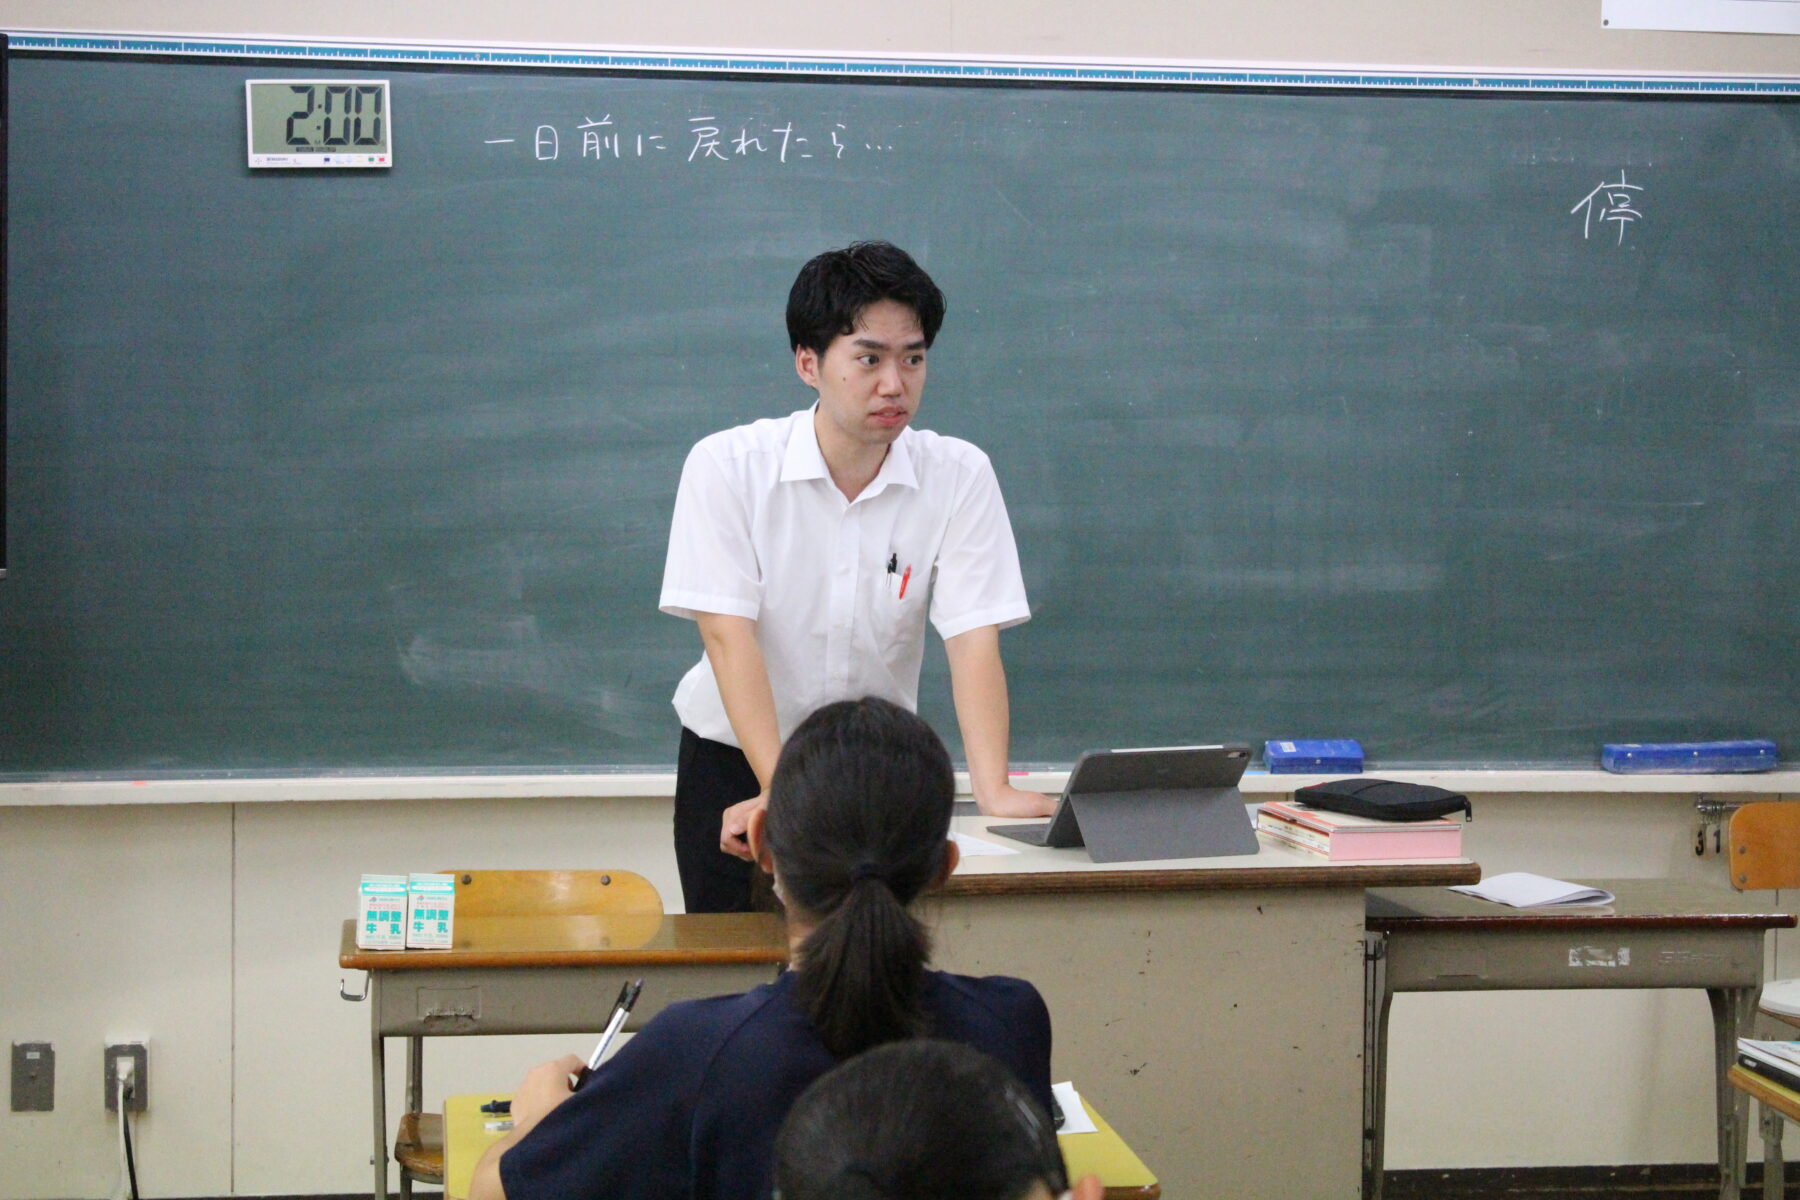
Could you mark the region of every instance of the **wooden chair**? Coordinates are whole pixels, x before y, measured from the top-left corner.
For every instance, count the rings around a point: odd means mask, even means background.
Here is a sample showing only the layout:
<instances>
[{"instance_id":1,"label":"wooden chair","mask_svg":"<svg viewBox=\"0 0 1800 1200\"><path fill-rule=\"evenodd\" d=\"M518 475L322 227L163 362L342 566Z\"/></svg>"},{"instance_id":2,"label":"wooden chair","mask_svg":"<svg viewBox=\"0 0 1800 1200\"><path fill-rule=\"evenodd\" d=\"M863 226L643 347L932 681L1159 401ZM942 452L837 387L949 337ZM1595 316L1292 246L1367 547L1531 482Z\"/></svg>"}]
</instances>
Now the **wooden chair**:
<instances>
[{"instance_id":1,"label":"wooden chair","mask_svg":"<svg viewBox=\"0 0 1800 1200\"><path fill-rule=\"evenodd\" d=\"M1800 889L1800 803L1754 802L1739 806L1731 816L1728 829L1730 881L1738 891ZM1764 1200L1781 1200L1784 1185L1783 1111L1772 1102L1777 1090L1760 1088L1755 1077L1740 1068L1733 1068L1729 1077L1733 1085L1759 1102L1759 1127L1764 1143ZM1759 1002L1760 1016L1800 1028L1800 978L1765 983Z\"/></svg>"},{"instance_id":2,"label":"wooden chair","mask_svg":"<svg viewBox=\"0 0 1800 1200\"><path fill-rule=\"evenodd\" d=\"M654 884L637 873L619 870L584 869L580 870L445 870L456 877L455 920L510 917L661 916L664 907ZM445 1175L443 1114L420 1112L422 1084L422 1037L407 1038L407 1112L401 1117L393 1153L400 1166L400 1197L411 1200L413 1182L443 1185Z\"/></svg>"}]
</instances>

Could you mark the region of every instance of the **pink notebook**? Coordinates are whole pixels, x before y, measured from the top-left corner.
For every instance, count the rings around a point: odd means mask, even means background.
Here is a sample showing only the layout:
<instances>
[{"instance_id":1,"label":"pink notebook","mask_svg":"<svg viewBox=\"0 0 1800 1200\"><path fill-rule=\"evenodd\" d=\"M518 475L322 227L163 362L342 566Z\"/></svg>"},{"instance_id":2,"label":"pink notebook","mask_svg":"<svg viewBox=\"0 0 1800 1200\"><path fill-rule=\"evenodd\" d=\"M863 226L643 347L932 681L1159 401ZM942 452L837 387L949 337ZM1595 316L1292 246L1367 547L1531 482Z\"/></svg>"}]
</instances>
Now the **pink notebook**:
<instances>
[{"instance_id":1,"label":"pink notebook","mask_svg":"<svg viewBox=\"0 0 1800 1200\"><path fill-rule=\"evenodd\" d=\"M1461 822L1444 818L1415 822L1390 822L1311 808L1301 803L1277 800L1263 803L1257 818L1258 831L1286 844L1321 855L1333 861L1454 858L1461 857Z\"/></svg>"}]
</instances>

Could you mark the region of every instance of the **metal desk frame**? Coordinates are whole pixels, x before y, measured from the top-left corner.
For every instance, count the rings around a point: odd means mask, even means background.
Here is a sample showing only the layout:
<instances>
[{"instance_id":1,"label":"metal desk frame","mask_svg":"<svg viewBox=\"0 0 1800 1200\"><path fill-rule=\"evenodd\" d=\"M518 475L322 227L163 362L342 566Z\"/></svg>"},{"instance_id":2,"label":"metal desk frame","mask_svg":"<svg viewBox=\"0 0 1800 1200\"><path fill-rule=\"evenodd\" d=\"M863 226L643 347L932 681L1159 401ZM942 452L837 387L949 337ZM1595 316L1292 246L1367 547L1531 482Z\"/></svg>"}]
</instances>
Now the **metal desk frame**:
<instances>
[{"instance_id":1,"label":"metal desk frame","mask_svg":"<svg viewBox=\"0 0 1800 1200\"><path fill-rule=\"evenodd\" d=\"M770 914L661 916L663 936L646 946L585 950L547 943L536 952L480 955L461 945L454 951L358 951L354 944L354 922L345 921L339 965L369 972L364 996L341 991L343 997L370 1003L373 1098L373 1197L387 1200L389 1148L386 1103L386 1038L407 1038L405 1111L416 1113L422 1108L423 1040L427 1037L551 1033L598 1033L604 1025L624 979L643 976L645 987L625 1029L633 1032L658 1011L674 1001L739 992L771 980L785 963L787 944L780 918ZM747 945L742 935L711 940L708 933L728 923L740 928L745 920L768 926L760 945ZM412 1196L412 1177L401 1169L400 1197Z\"/></svg>"},{"instance_id":2,"label":"metal desk frame","mask_svg":"<svg viewBox=\"0 0 1800 1200\"><path fill-rule=\"evenodd\" d=\"M1750 1029L1763 979L1766 932L1796 925L1793 914L1736 912L1743 902L1728 890L1653 880L1593 881L1619 896L1613 910L1515 910L1431 887L1371 891L1365 937L1364 1200L1382 1200L1388 1020L1393 997L1397 992L1617 988L1703 988L1707 993L1713 1017L1720 1193L1722 1200L1738 1200L1743 1183L1748 1103L1727 1081L1740 1031Z\"/></svg>"}]
</instances>

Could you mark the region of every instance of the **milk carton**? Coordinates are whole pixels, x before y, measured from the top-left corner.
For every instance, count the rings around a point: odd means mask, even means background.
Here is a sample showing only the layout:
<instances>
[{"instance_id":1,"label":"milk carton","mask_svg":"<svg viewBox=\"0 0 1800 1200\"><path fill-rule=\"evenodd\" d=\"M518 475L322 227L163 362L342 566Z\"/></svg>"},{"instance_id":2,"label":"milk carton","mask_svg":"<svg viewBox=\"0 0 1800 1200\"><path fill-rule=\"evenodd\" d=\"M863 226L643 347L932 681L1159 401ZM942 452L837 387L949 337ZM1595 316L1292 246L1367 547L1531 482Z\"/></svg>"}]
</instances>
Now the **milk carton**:
<instances>
[{"instance_id":1,"label":"milk carton","mask_svg":"<svg viewBox=\"0 0 1800 1200\"><path fill-rule=\"evenodd\" d=\"M453 944L453 920L455 889L454 875L413 873L407 877L408 914L405 944L407 948L451 948Z\"/></svg>"},{"instance_id":2,"label":"milk carton","mask_svg":"<svg viewBox=\"0 0 1800 1200\"><path fill-rule=\"evenodd\" d=\"M406 876L366 874L361 877L359 909L356 930L356 946L360 949L402 949L407 945L406 928L408 916L408 881Z\"/></svg>"}]
</instances>

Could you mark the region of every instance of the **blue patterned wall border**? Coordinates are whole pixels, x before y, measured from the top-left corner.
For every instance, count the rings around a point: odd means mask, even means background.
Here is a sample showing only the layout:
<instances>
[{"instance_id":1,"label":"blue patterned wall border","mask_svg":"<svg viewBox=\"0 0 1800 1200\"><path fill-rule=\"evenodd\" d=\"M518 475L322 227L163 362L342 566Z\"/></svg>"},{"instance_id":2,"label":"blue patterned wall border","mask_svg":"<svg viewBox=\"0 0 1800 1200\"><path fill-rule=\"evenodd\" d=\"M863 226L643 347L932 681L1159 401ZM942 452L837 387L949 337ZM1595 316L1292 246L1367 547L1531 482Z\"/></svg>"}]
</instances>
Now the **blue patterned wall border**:
<instances>
[{"instance_id":1,"label":"blue patterned wall border","mask_svg":"<svg viewBox=\"0 0 1800 1200\"><path fill-rule=\"evenodd\" d=\"M624 51L419 44L366 44L25 31L7 34L15 50L70 53L251 58L329 62L526 67L573 69L863 77L960 81L1236 87L1325 88L1629 94L1800 95L1800 78L1576 76L1498 72L1438 74L1338 69L1225 68L1034 61L843 58L824 56L766 56L703 52Z\"/></svg>"}]
</instances>

